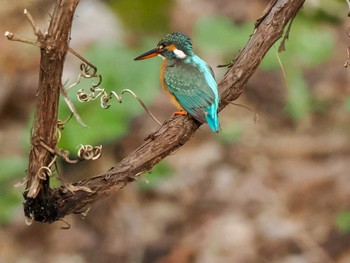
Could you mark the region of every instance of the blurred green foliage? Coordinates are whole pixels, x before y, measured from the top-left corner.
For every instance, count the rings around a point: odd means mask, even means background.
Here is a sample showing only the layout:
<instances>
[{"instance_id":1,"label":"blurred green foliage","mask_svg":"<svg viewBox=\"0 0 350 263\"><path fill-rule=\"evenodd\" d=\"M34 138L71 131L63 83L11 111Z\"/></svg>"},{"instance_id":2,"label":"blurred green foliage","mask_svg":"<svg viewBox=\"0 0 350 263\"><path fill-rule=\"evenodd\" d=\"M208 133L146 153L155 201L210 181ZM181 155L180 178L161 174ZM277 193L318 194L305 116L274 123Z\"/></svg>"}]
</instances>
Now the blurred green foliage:
<instances>
[{"instance_id":1,"label":"blurred green foliage","mask_svg":"<svg viewBox=\"0 0 350 263\"><path fill-rule=\"evenodd\" d=\"M308 85L303 76L302 69L297 68L293 70L288 70L286 77L286 81L289 94L288 95L287 103L285 109L294 120L299 120L308 115L312 110L312 97L310 93Z\"/></svg>"},{"instance_id":2,"label":"blurred green foliage","mask_svg":"<svg viewBox=\"0 0 350 263\"><path fill-rule=\"evenodd\" d=\"M342 23L340 22L344 20L344 18L347 14L348 10L346 8L346 4L344 0L335 0L331 1L327 0L320 0L316 1L312 1L306 2L311 8L304 8L302 12L314 21L324 22L331 23Z\"/></svg>"},{"instance_id":3,"label":"blurred green foliage","mask_svg":"<svg viewBox=\"0 0 350 263\"><path fill-rule=\"evenodd\" d=\"M327 61L330 57L334 48L334 42L332 34L328 30L324 30L323 24L316 20L311 19L305 16L300 15L294 19L288 40L285 42L286 51L277 54L277 49L273 48L267 53L260 66L261 70L283 70L286 76L285 80L288 91L288 95L286 107L286 112L296 121L306 117L315 110L319 110L319 105L326 105L316 101L313 98L308 85L303 75L303 70L318 66ZM277 48L283 40L280 40L276 44ZM277 57L278 56L282 63L282 69Z\"/></svg>"},{"instance_id":4,"label":"blurred green foliage","mask_svg":"<svg viewBox=\"0 0 350 263\"><path fill-rule=\"evenodd\" d=\"M343 212L339 212L336 221L336 225L339 230L345 233L349 233L350 231L350 211L341 211Z\"/></svg>"},{"instance_id":5,"label":"blurred green foliage","mask_svg":"<svg viewBox=\"0 0 350 263\"><path fill-rule=\"evenodd\" d=\"M14 187L16 180L20 181L25 175L25 171L27 167L28 158L17 156L0 158L1 175L0 178L0 222L3 223L8 222L12 217L17 208L21 202L21 197L19 194L19 189Z\"/></svg>"},{"instance_id":6,"label":"blurred green foliage","mask_svg":"<svg viewBox=\"0 0 350 263\"><path fill-rule=\"evenodd\" d=\"M226 57L233 58L233 54L237 52L246 43L249 36L252 32L254 26L250 23L246 23L238 25L232 22L229 18L222 16L214 16L212 17L203 17L198 20L195 25L192 38L195 39L194 47L201 51L200 52L204 54L213 53L219 56L220 58L225 59Z\"/></svg>"},{"instance_id":7,"label":"blurred green foliage","mask_svg":"<svg viewBox=\"0 0 350 263\"><path fill-rule=\"evenodd\" d=\"M135 0L131 1L127 0L106 0L112 9L119 17L124 23L125 26L130 29L137 32L146 32L150 33L159 32L164 32L169 31L169 26L171 15L171 7L173 1L165 0L152 0L154 1Z\"/></svg>"},{"instance_id":8,"label":"blurred green foliage","mask_svg":"<svg viewBox=\"0 0 350 263\"><path fill-rule=\"evenodd\" d=\"M344 106L347 111L350 111L350 96L349 96L345 98Z\"/></svg>"}]
</instances>

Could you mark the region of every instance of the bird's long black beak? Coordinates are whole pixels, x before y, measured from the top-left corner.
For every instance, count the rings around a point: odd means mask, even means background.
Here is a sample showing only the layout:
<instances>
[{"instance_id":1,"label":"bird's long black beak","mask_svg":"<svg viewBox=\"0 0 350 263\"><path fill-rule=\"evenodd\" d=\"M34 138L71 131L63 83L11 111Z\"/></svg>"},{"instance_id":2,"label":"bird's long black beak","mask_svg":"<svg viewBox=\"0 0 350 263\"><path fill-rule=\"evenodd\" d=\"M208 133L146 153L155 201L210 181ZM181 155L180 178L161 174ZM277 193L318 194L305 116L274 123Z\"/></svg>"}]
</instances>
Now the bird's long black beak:
<instances>
[{"instance_id":1,"label":"bird's long black beak","mask_svg":"<svg viewBox=\"0 0 350 263\"><path fill-rule=\"evenodd\" d=\"M159 49L157 48L155 48L135 58L134 60L142 60L154 57L158 55L159 53Z\"/></svg>"}]
</instances>

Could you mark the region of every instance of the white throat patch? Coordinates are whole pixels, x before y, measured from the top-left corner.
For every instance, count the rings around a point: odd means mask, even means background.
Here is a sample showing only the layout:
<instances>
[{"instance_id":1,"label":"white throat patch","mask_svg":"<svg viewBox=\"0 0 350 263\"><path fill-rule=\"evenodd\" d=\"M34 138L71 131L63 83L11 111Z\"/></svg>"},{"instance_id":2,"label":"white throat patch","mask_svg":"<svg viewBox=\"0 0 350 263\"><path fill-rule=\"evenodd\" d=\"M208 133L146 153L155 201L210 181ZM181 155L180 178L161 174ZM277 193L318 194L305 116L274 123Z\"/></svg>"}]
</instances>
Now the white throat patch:
<instances>
[{"instance_id":1,"label":"white throat patch","mask_svg":"<svg viewBox=\"0 0 350 263\"><path fill-rule=\"evenodd\" d=\"M186 58L187 57L185 53L181 50L177 49L174 49L173 51L177 58L182 59Z\"/></svg>"}]
</instances>

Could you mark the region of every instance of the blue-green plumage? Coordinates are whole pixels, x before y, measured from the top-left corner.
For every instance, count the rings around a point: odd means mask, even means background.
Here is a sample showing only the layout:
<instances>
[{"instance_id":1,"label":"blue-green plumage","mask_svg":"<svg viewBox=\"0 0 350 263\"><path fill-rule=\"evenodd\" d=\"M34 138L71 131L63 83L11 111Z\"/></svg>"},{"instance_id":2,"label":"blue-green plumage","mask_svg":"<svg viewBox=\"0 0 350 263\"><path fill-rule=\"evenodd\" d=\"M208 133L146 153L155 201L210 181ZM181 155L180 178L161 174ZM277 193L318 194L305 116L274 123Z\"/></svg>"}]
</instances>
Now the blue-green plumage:
<instances>
[{"instance_id":1,"label":"blue-green plumage","mask_svg":"<svg viewBox=\"0 0 350 263\"><path fill-rule=\"evenodd\" d=\"M202 123L207 122L210 128L215 132L219 132L219 122L217 112L219 102L219 98L217 86L212 69L192 51L191 39L179 32L175 32L166 36L158 43L157 48L146 53L137 58L135 60L148 58L157 55L161 55L164 60L161 75L162 83L170 94L173 96L180 106L194 118Z\"/></svg>"},{"instance_id":2,"label":"blue-green plumage","mask_svg":"<svg viewBox=\"0 0 350 263\"><path fill-rule=\"evenodd\" d=\"M217 89L217 85L209 67L199 57L195 55L182 60L174 59L167 59L165 68L164 69L164 81L167 89L176 99L179 103L189 114L202 123L207 122L212 130L216 132L219 128L219 124L217 115L217 111L219 100Z\"/></svg>"}]
</instances>

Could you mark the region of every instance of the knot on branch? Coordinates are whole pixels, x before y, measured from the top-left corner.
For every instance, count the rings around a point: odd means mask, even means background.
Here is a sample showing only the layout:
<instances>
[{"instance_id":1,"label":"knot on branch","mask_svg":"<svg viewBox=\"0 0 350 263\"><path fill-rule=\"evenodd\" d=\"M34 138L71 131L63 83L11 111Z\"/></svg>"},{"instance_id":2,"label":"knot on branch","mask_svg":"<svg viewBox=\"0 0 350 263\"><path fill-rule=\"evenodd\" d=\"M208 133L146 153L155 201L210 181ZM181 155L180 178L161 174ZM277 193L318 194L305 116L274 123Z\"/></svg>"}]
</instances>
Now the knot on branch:
<instances>
[{"instance_id":1,"label":"knot on branch","mask_svg":"<svg viewBox=\"0 0 350 263\"><path fill-rule=\"evenodd\" d=\"M26 197L26 199L24 205L24 213L27 218L27 222L29 225L33 221L46 222L50 223L56 221L58 218L58 207L57 200L53 198L34 198Z\"/></svg>"}]
</instances>

